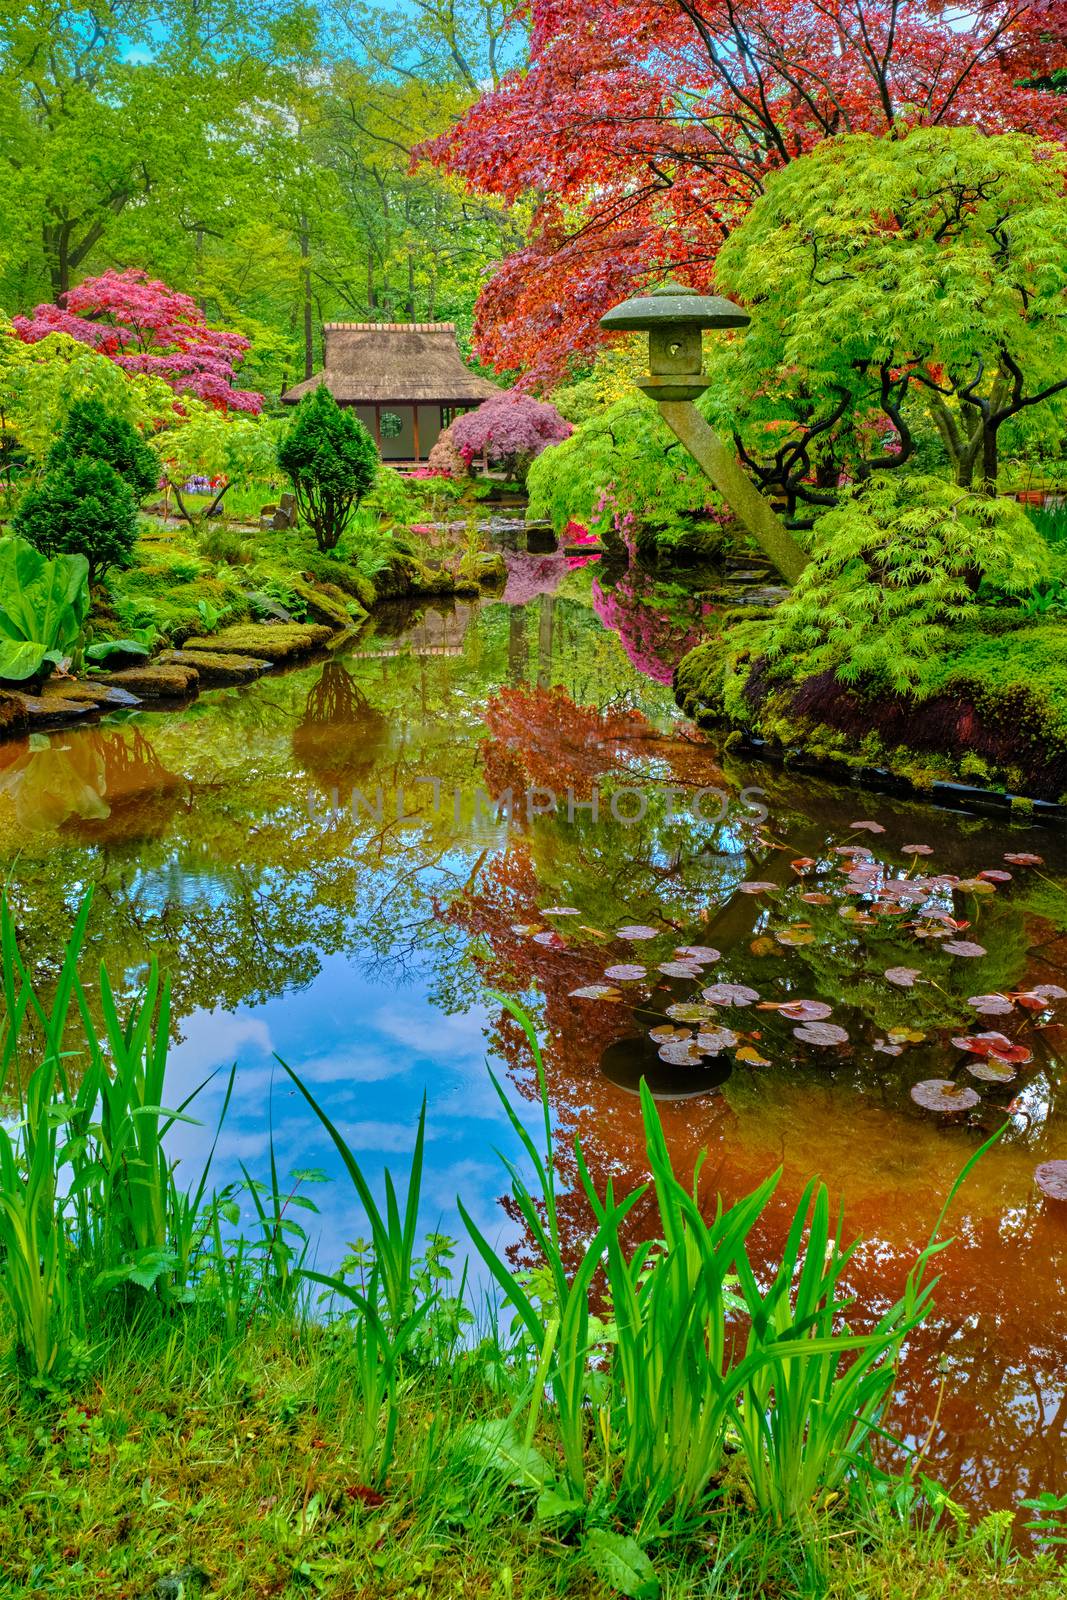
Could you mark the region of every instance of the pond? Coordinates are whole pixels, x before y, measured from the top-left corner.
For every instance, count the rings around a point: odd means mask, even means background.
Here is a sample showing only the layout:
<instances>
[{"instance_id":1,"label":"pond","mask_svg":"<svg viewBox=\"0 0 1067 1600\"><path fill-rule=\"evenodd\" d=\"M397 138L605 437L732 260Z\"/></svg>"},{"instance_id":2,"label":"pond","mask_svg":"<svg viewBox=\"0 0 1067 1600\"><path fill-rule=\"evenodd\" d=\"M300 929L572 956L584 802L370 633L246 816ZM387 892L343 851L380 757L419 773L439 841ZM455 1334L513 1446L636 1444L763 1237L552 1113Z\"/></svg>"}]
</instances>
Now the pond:
<instances>
[{"instance_id":1,"label":"pond","mask_svg":"<svg viewBox=\"0 0 1067 1600\"><path fill-rule=\"evenodd\" d=\"M679 717L668 683L671 665L709 618L652 574L609 575L582 561L511 554L503 598L382 611L346 652L161 715L130 715L0 748L0 851L26 954L47 974L86 890L94 889L89 951L131 995L156 956L171 980L175 1032L167 1090L172 1105L218 1068L173 1146L195 1179L211 1142L230 1063L238 1062L234 1099L216 1152L215 1182L267 1176L272 1138L282 1173L312 1168L339 1177L331 1146L274 1058L290 1062L325 1106L375 1180L405 1165L423 1095L429 1124L424 1226L458 1236L457 1191L485 1232L527 1258L497 1152L518 1154L486 1068L487 1057L526 1126L539 1127L535 1077L521 1034L490 991L522 996L541 1027L562 1181L574 1194L576 1135L598 1184L636 1185L645 1173L637 1083L651 1083L680 1171L705 1154L701 1194L733 1200L780 1166L782 1177L754 1250L771 1260L809 1176L820 1174L842 1206L844 1235L863 1237L850 1276L860 1322L896 1297L958 1171L986 1136L1007 1125L955 1203L932 1320L911 1340L889 1426L926 1447L925 1468L978 1508L1015 1504L1024 1493L1065 1488L1067 1203L1045 1196L1034 1177L1042 1164L1066 1158L1067 903L1062 835L860 794L742 760ZM305 1181L320 1261L337 1261L361 1226L344 1184ZM562 1204L576 1249L588 1222L582 1203ZM647 1205L637 1207L632 1228L654 1229Z\"/></svg>"}]
</instances>

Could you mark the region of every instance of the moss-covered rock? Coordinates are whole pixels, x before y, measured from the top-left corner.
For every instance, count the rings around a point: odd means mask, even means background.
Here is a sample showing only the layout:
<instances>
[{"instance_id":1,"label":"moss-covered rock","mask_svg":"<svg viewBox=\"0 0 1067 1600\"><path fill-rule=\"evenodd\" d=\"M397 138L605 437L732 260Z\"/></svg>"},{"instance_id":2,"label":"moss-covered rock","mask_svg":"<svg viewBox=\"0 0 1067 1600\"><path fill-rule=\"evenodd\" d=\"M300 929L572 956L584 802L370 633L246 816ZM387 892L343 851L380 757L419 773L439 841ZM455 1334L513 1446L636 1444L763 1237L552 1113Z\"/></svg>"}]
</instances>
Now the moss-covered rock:
<instances>
[{"instance_id":1,"label":"moss-covered rock","mask_svg":"<svg viewBox=\"0 0 1067 1600\"><path fill-rule=\"evenodd\" d=\"M337 631L351 628L367 614L357 601L350 600L343 592L335 588L315 586L299 578L292 578L289 585L294 601L314 622L323 624Z\"/></svg>"},{"instance_id":2,"label":"moss-covered rock","mask_svg":"<svg viewBox=\"0 0 1067 1600\"><path fill-rule=\"evenodd\" d=\"M766 620L746 620L723 626L722 631L697 646L684 657L676 670L674 681L676 696L683 710L697 722L726 723L735 726L749 726L753 720L751 707L745 702L744 693L752 663L761 656L768 624Z\"/></svg>"},{"instance_id":3,"label":"moss-covered rock","mask_svg":"<svg viewBox=\"0 0 1067 1600\"><path fill-rule=\"evenodd\" d=\"M160 664L191 668L198 673L201 687L221 687L246 683L260 676L268 669L269 663L258 657L203 650L172 650L163 653L158 659Z\"/></svg>"},{"instance_id":4,"label":"moss-covered rock","mask_svg":"<svg viewBox=\"0 0 1067 1600\"><path fill-rule=\"evenodd\" d=\"M188 650L252 656L268 662L285 661L309 654L325 645L334 635L335 629L319 624L285 623L264 623L230 626L209 637L193 637L186 642Z\"/></svg>"},{"instance_id":5,"label":"moss-covered rock","mask_svg":"<svg viewBox=\"0 0 1067 1600\"><path fill-rule=\"evenodd\" d=\"M341 559L314 551L305 559L306 570L320 582L335 587L351 598L357 600L365 612L374 604L376 596L375 584Z\"/></svg>"},{"instance_id":6,"label":"moss-covered rock","mask_svg":"<svg viewBox=\"0 0 1067 1600\"><path fill-rule=\"evenodd\" d=\"M506 562L502 553L498 551L482 551L471 557L465 557L459 567L459 578L471 580L480 587L493 588L506 584L508 575Z\"/></svg>"},{"instance_id":7,"label":"moss-covered rock","mask_svg":"<svg viewBox=\"0 0 1067 1600\"><path fill-rule=\"evenodd\" d=\"M186 699L198 693L199 677L195 669L187 666L153 664L102 675L98 681L124 689L140 699L155 700Z\"/></svg>"},{"instance_id":8,"label":"moss-covered rock","mask_svg":"<svg viewBox=\"0 0 1067 1600\"><path fill-rule=\"evenodd\" d=\"M16 737L25 732L28 726L29 720L23 695L0 691L0 738Z\"/></svg>"}]
</instances>

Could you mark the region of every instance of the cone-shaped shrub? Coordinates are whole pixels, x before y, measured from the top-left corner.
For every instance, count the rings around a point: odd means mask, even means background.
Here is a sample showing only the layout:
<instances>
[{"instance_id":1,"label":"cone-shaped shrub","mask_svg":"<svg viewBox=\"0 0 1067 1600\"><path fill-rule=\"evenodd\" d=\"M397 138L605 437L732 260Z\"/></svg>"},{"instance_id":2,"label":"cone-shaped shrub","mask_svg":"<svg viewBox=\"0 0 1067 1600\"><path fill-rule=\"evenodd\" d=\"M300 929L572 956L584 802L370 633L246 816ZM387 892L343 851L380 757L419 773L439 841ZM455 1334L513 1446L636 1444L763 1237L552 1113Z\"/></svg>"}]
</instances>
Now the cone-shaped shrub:
<instances>
[{"instance_id":1,"label":"cone-shaped shrub","mask_svg":"<svg viewBox=\"0 0 1067 1600\"><path fill-rule=\"evenodd\" d=\"M321 551L335 549L353 513L374 482L380 463L373 439L352 411L343 410L323 384L302 399L292 423L278 446L278 464L291 480L301 517L311 526Z\"/></svg>"},{"instance_id":2,"label":"cone-shaped shrub","mask_svg":"<svg viewBox=\"0 0 1067 1600\"><path fill-rule=\"evenodd\" d=\"M91 398L76 401L71 406L65 426L49 453L47 465L50 469L63 465L80 456L108 463L129 486L138 503L158 486L161 470L159 461L136 428L125 419L109 412L100 400Z\"/></svg>"},{"instance_id":3,"label":"cone-shaped shrub","mask_svg":"<svg viewBox=\"0 0 1067 1600\"><path fill-rule=\"evenodd\" d=\"M75 456L49 470L39 486L27 492L13 518L13 530L49 558L61 553L83 555L89 563L89 583L97 581L109 568L130 566L137 529L137 506L132 489L109 463L86 456Z\"/></svg>"}]
</instances>

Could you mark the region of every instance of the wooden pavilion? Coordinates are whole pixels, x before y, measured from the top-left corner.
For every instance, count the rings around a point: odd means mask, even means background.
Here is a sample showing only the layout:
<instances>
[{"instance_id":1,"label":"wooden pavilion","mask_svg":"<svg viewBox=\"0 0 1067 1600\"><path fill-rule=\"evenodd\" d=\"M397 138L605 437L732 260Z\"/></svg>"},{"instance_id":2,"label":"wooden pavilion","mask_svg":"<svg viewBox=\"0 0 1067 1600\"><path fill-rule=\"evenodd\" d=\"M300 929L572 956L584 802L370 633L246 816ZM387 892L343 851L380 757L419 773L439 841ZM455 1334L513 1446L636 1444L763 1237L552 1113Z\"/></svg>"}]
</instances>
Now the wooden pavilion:
<instances>
[{"instance_id":1,"label":"wooden pavilion","mask_svg":"<svg viewBox=\"0 0 1067 1600\"><path fill-rule=\"evenodd\" d=\"M394 463L424 461L440 433L460 413L468 411L502 392L498 386L468 371L457 344L454 323L372 323L336 322L324 324L324 369L284 392L281 401L292 405L324 382L340 405L353 407L376 441L383 460Z\"/></svg>"}]
</instances>

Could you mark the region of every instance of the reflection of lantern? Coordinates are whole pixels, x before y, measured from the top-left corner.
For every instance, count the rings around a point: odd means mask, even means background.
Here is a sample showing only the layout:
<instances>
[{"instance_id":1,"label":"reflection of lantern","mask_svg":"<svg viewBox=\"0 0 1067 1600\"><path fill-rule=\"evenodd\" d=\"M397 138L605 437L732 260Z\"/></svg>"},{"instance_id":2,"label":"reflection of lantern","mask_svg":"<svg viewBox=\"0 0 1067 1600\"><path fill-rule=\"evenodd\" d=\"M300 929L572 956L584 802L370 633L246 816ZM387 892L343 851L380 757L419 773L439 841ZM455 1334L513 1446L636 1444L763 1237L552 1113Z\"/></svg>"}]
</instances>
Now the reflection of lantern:
<instances>
[{"instance_id":1,"label":"reflection of lantern","mask_svg":"<svg viewBox=\"0 0 1067 1600\"><path fill-rule=\"evenodd\" d=\"M702 371L702 329L707 328L733 328L746 326L751 320L747 313L727 299L716 296L703 296L683 285L668 282L647 295L635 297L611 309L600 322L608 330L639 330L649 332L649 377L638 380L638 386L656 400L674 401L695 399L708 387Z\"/></svg>"},{"instance_id":2,"label":"reflection of lantern","mask_svg":"<svg viewBox=\"0 0 1067 1600\"><path fill-rule=\"evenodd\" d=\"M397 414L390 411L382 411L380 418L380 430L383 438L394 439L399 437L403 429L403 419Z\"/></svg>"}]
</instances>

